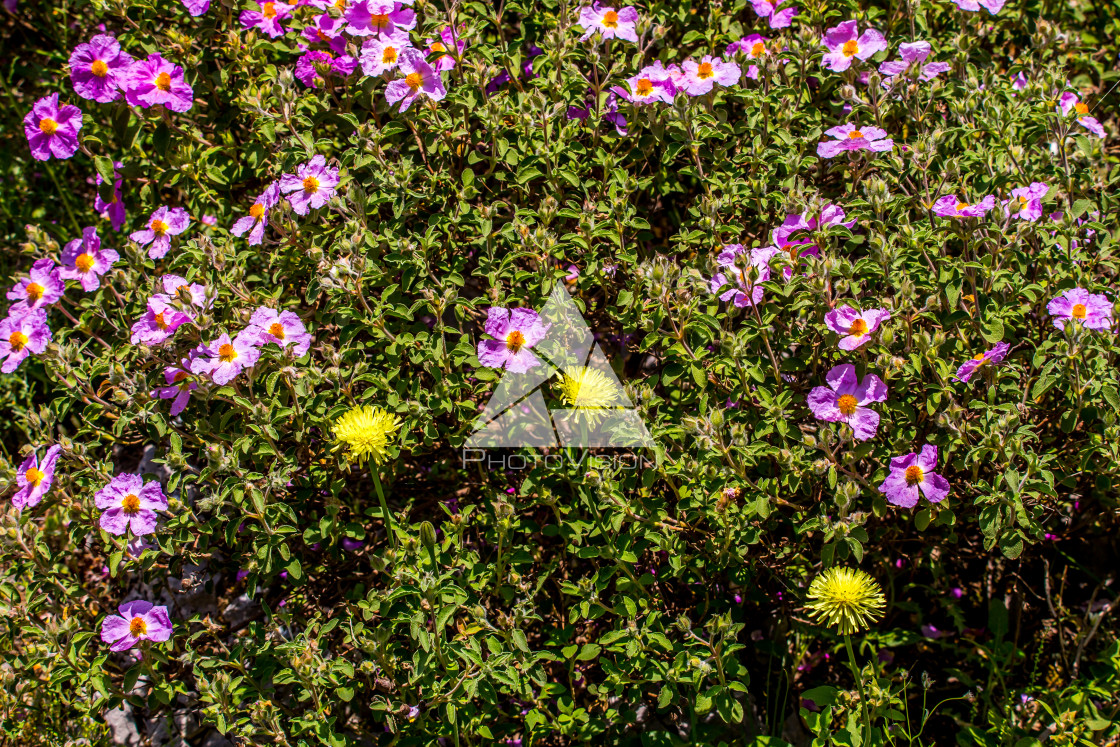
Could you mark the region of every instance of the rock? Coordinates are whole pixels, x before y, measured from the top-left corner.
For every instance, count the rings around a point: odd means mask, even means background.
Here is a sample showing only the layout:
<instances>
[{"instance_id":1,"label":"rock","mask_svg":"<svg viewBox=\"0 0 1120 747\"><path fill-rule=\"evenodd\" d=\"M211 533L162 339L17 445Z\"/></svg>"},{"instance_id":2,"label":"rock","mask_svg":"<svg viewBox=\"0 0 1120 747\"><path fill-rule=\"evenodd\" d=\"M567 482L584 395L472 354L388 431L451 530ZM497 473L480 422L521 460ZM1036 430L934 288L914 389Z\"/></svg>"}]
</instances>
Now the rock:
<instances>
[{"instance_id":1,"label":"rock","mask_svg":"<svg viewBox=\"0 0 1120 747\"><path fill-rule=\"evenodd\" d=\"M106 712L104 718L111 731L111 737L113 745L124 745L128 747L138 747L141 743L141 736L134 719L131 706L127 703L122 703L120 707Z\"/></svg>"},{"instance_id":2,"label":"rock","mask_svg":"<svg viewBox=\"0 0 1120 747\"><path fill-rule=\"evenodd\" d=\"M258 605L245 594L242 594L227 605L222 614L230 628L238 628L251 619L255 610Z\"/></svg>"}]
</instances>

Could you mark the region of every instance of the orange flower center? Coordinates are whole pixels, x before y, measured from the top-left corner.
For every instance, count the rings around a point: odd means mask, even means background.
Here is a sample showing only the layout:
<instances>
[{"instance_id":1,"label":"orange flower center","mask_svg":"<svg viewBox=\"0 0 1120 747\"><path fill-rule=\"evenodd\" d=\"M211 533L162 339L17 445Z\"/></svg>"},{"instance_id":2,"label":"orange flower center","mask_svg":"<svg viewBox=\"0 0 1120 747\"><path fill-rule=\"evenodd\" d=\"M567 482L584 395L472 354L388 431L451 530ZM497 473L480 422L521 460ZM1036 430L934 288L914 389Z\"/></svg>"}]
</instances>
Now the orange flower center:
<instances>
[{"instance_id":1,"label":"orange flower center","mask_svg":"<svg viewBox=\"0 0 1120 747\"><path fill-rule=\"evenodd\" d=\"M90 66L90 72L95 76L103 78L107 76L108 72L108 66L103 60L97 59L92 62Z\"/></svg>"},{"instance_id":2,"label":"orange flower center","mask_svg":"<svg viewBox=\"0 0 1120 747\"><path fill-rule=\"evenodd\" d=\"M249 210L249 215L253 218L257 220L261 219L265 211L265 207L260 203L254 203Z\"/></svg>"},{"instance_id":3,"label":"orange flower center","mask_svg":"<svg viewBox=\"0 0 1120 747\"><path fill-rule=\"evenodd\" d=\"M150 228L157 236L161 236L165 235L169 227L167 223L159 219L155 219L150 223Z\"/></svg>"},{"instance_id":4,"label":"orange flower center","mask_svg":"<svg viewBox=\"0 0 1120 747\"><path fill-rule=\"evenodd\" d=\"M397 51L394 47L385 47L382 54L384 64L390 64L396 61L398 56Z\"/></svg>"},{"instance_id":5,"label":"orange flower center","mask_svg":"<svg viewBox=\"0 0 1120 747\"><path fill-rule=\"evenodd\" d=\"M1085 305L1080 303L1074 305L1071 310L1071 314L1072 318L1082 321L1086 318L1087 310Z\"/></svg>"},{"instance_id":6,"label":"orange flower center","mask_svg":"<svg viewBox=\"0 0 1120 747\"><path fill-rule=\"evenodd\" d=\"M155 79L155 87L160 90L166 92L170 91L171 87L171 78L169 73L165 72L160 72Z\"/></svg>"},{"instance_id":7,"label":"orange flower center","mask_svg":"<svg viewBox=\"0 0 1120 747\"><path fill-rule=\"evenodd\" d=\"M697 77L703 80L712 77L714 73L711 63L704 62L699 65L697 73Z\"/></svg>"},{"instance_id":8,"label":"orange flower center","mask_svg":"<svg viewBox=\"0 0 1120 747\"><path fill-rule=\"evenodd\" d=\"M1087 115L1089 110L1087 105L1083 103L1079 102L1074 105L1076 113L1080 116Z\"/></svg>"},{"instance_id":9,"label":"orange flower center","mask_svg":"<svg viewBox=\"0 0 1120 747\"><path fill-rule=\"evenodd\" d=\"M231 362L239 356L232 344L227 343L219 346L219 357L222 362Z\"/></svg>"},{"instance_id":10,"label":"orange flower center","mask_svg":"<svg viewBox=\"0 0 1120 747\"><path fill-rule=\"evenodd\" d=\"M846 394L840 396L837 400L837 406L843 416L851 416L856 410L859 401L852 395Z\"/></svg>"},{"instance_id":11,"label":"orange flower center","mask_svg":"<svg viewBox=\"0 0 1120 747\"><path fill-rule=\"evenodd\" d=\"M786 244L782 246L782 251L788 254L791 262L795 262L798 259L800 251L800 245L794 244Z\"/></svg>"},{"instance_id":12,"label":"orange flower center","mask_svg":"<svg viewBox=\"0 0 1120 747\"><path fill-rule=\"evenodd\" d=\"M155 315L154 321L157 327L161 330L167 330L169 327L165 320L163 312L160 312Z\"/></svg>"},{"instance_id":13,"label":"orange flower center","mask_svg":"<svg viewBox=\"0 0 1120 747\"><path fill-rule=\"evenodd\" d=\"M638 81L636 89L636 95L644 97L650 95L653 89L653 82L649 79L642 79Z\"/></svg>"},{"instance_id":14,"label":"orange flower center","mask_svg":"<svg viewBox=\"0 0 1120 747\"><path fill-rule=\"evenodd\" d=\"M388 14L371 14L370 25L374 28L381 29L386 28L390 23Z\"/></svg>"},{"instance_id":15,"label":"orange flower center","mask_svg":"<svg viewBox=\"0 0 1120 747\"><path fill-rule=\"evenodd\" d=\"M435 52L446 52L447 50L446 46L442 43L437 41L430 46L430 51Z\"/></svg>"},{"instance_id":16,"label":"orange flower center","mask_svg":"<svg viewBox=\"0 0 1120 747\"><path fill-rule=\"evenodd\" d=\"M334 7L339 10L342 11L346 9L348 4L346 0L335 0Z\"/></svg>"},{"instance_id":17,"label":"orange flower center","mask_svg":"<svg viewBox=\"0 0 1120 747\"><path fill-rule=\"evenodd\" d=\"M954 209L959 212L970 207L969 203L959 202Z\"/></svg>"},{"instance_id":18,"label":"orange flower center","mask_svg":"<svg viewBox=\"0 0 1120 747\"><path fill-rule=\"evenodd\" d=\"M185 371L181 370L175 373L173 379L173 383L179 383L188 378L189 374Z\"/></svg>"},{"instance_id":19,"label":"orange flower center","mask_svg":"<svg viewBox=\"0 0 1120 747\"><path fill-rule=\"evenodd\" d=\"M9 343L13 352L21 352L29 340L28 336L21 331L17 330L17 331L12 332L9 338Z\"/></svg>"},{"instance_id":20,"label":"orange flower center","mask_svg":"<svg viewBox=\"0 0 1120 747\"><path fill-rule=\"evenodd\" d=\"M507 335L506 343L507 349L512 353L516 354L525 343L525 338L522 332L515 330Z\"/></svg>"},{"instance_id":21,"label":"orange flower center","mask_svg":"<svg viewBox=\"0 0 1120 747\"><path fill-rule=\"evenodd\" d=\"M752 45L751 50L751 54L754 56L760 56L765 53L765 46L763 42L757 42Z\"/></svg>"},{"instance_id":22,"label":"orange flower center","mask_svg":"<svg viewBox=\"0 0 1120 747\"><path fill-rule=\"evenodd\" d=\"M84 273L89 272L93 267L95 263L93 256L88 253L82 253L75 259L75 266L78 271Z\"/></svg>"},{"instance_id":23,"label":"orange flower center","mask_svg":"<svg viewBox=\"0 0 1120 747\"><path fill-rule=\"evenodd\" d=\"M308 194L313 194L318 191L320 182L316 177L310 176L303 179L302 184L304 192Z\"/></svg>"},{"instance_id":24,"label":"orange flower center","mask_svg":"<svg viewBox=\"0 0 1120 747\"><path fill-rule=\"evenodd\" d=\"M47 117L41 119L39 125L41 132L48 136L53 134L59 129L59 124L52 118Z\"/></svg>"},{"instance_id":25,"label":"orange flower center","mask_svg":"<svg viewBox=\"0 0 1120 747\"><path fill-rule=\"evenodd\" d=\"M121 506L126 514L135 514L139 512L140 508L140 500L138 496L130 493L122 500Z\"/></svg>"},{"instance_id":26,"label":"orange flower center","mask_svg":"<svg viewBox=\"0 0 1120 747\"><path fill-rule=\"evenodd\" d=\"M422 74L414 72L409 74L405 77L405 81L411 90L416 91L421 87L422 81Z\"/></svg>"},{"instance_id":27,"label":"orange flower center","mask_svg":"<svg viewBox=\"0 0 1120 747\"><path fill-rule=\"evenodd\" d=\"M281 340L285 339L285 333L283 325L278 322L273 322L269 328L269 334Z\"/></svg>"},{"instance_id":28,"label":"orange flower center","mask_svg":"<svg viewBox=\"0 0 1120 747\"><path fill-rule=\"evenodd\" d=\"M1027 197L1025 196L1020 196L1019 199L1021 207L1026 205L1029 201Z\"/></svg>"},{"instance_id":29,"label":"orange flower center","mask_svg":"<svg viewBox=\"0 0 1120 747\"><path fill-rule=\"evenodd\" d=\"M137 616L132 619L129 626L130 635L134 637L138 637L146 634L147 630L147 624L141 617Z\"/></svg>"},{"instance_id":30,"label":"orange flower center","mask_svg":"<svg viewBox=\"0 0 1120 747\"><path fill-rule=\"evenodd\" d=\"M25 478L30 485L34 487L38 487L45 477L45 473L34 467L28 469L25 474Z\"/></svg>"},{"instance_id":31,"label":"orange flower center","mask_svg":"<svg viewBox=\"0 0 1120 747\"><path fill-rule=\"evenodd\" d=\"M853 140L863 138L863 132L857 129L852 131L848 133L848 138Z\"/></svg>"},{"instance_id":32,"label":"orange flower center","mask_svg":"<svg viewBox=\"0 0 1120 747\"><path fill-rule=\"evenodd\" d=\"M986 357L985 353L979 353L972 358L972 360L977 362L982 365L986 361Z\"/></svg>"},{"instance_id":33,"label":"orange flower center","mask_svg":"<svg viewBox=\"0 0 1120 747\"><path fill-rule=\"evenodd\" d=\"M909 486L913 486L922 482L924 478L924 474L922 468L916 465L912 465L905 470L905 478Z\"/></svg>"},{"instance_id":34,"label":"orange flower center","mask_svg":"<svg viewBox=\"0 0 1120 747\"><path fill-rule=\"evenodd\" d=\"M30 301L35 302L42 298L45 289L39 283L31 282L26 287L26 293L27 297Z\"/></svg>"},{"instance_id":35,"label":"orange flower center","mask_svg":"<svg viewBox=\"0 0 1120 747\"><path fill-rule=\"evenodd\" d=\"M619 17L617 12L613 10L609 10L603 15L602 23L605 27L613 29L617 28Z\"/></svg>"},{"instance_id":36,"label":"orange flower center","mask_svg":"<svg viewBox=\"0 0 1120 747\"><path fill-rule=\"evenodd\" d=\"M842 54L846 57L851 57L857 54L859 50L858 42L855 40L849 40L843 45Z\"/></svg>"},{"instance_id":37,"label":"orange flower center","mask_svg":"<svg viewBox=\"0 0 1120 747\"><path fill-rule=\"evenodd\" d=\"M867 322L861 318L858 318L852 322L848 330L848 335L860 336L865 335L868 330Z\"/></svg>"},{"instance_id":38,"label":"orange flower center","mask_svg":"<svg viewBox=\"0 0 1120 747\"><path fill-rule=\"evenodd\" d=\"M276 17L277 13L273 2L265 2L262 7L262 16L265 18L271 19Z\"/></svg>"}]
</instances>

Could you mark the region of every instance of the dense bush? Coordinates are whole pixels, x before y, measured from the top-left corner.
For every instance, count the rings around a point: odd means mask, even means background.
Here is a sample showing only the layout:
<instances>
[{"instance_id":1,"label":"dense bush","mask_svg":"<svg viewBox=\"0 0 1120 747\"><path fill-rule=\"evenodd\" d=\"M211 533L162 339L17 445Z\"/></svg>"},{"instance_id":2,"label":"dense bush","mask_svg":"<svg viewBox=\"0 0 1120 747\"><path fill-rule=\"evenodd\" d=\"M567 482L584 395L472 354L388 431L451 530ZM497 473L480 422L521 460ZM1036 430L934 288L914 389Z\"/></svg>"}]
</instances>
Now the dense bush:
<instances>
[{"instance_id":1,"label":"dense bush","mask_svg":"<svg viewBox=\"0 0 1120 747\"><path fill-rule=\"evenodd\" d=\"M942 0L787 4L656 2L635 9L582 8L565 0L396 4L104 1L57 5L22 2L0 15L4 54L0 265L12 303L0 328L0 478L8 483L0 561L1 733L9 744L427 744L1108 744L1120 738L1116 586L1120 429L1114 298L1115 162L1116 3ZM638 470L609 450L554 449L522 470L503 449L471 462L461 450L501 377L532 366L534 315L492 309L542 309L557 287L570 291L655 441ZM546 386L550 403L574 399L572 377Z\"/></svg>"}]
</instances>

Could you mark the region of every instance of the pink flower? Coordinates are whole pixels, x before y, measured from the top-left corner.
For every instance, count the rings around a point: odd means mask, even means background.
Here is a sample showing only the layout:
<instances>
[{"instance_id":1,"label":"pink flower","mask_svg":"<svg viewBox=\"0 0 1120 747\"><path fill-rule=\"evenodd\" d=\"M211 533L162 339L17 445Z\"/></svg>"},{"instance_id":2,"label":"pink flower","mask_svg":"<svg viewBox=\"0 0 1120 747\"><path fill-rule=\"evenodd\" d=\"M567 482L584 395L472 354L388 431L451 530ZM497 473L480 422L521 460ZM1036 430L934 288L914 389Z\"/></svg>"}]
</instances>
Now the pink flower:
<instances>
[{"instance_id":1,"label":"pink flower","mask_svg":"<svg viewBox=\"0 0 1120 747\"><path fill-rule=\"evenodd\" d=\"M826 376L828 386L816 387L809 393L808 402L811 411L819 420L847 423L853 430L856 439L863 441L875 436L880 419L879 414L864 405L886 400L888 391L883 381L873 374L869 374L859 381L853 364L842 364L832 368Z\"/></svg>"},{"instance_id":2,"label":"pink flower","mask_svg":"<svg viewBox=\"0 0 1120 747\"><path fill-rule=\"evenodd\" d=\"M103 511L100 520L100 527L114 535L122 535L129 531L138 536L154 533L157 525L157 511L166 511L169 505L158 481L154 480L145 483L140 475L132 474L121 474L116 476L94 496L95 506Z\"/></svg>"},{"instance_id":3,"label":"pink flower","mask_svg":"<svg viewBox=\"0 0 1120 747\"><path fill-rule=\"evenodd\" d=\"M82 238L73 240L66 244L61 255L62 266L59 271L59 276L64 279L77 280L85 292L96 290L100 284L100 276L107 272L119 259L119 254L111 249L103 249L95 227L88 227L83 230Z\"/></svg>"},{"instance_id":4,"label":"pink flower","mask_svg":"<svg viewBox=\"0 0 1120 747\"><path fill-rule=\"evenodd\" d=\"M260 351L256 346L256 333L249 330L244 330L231 340L228 334L222 334L219 338L202 349L199 356L191 364L191 371L196 374L210 376L214 383L220 386L229 383L245 369L252 368L259 359Z\"/></svg>"},{"instance_id":5,"label":"pink flower","mask_svg":"<svg viewBox=\"0 0 1120 747\"><path fill-rule=\"evenodd\" d=\"M158 345L169 339L182 324L192 321L191 316L170 305L168 297L156 294L148 300L146 313L132 326L130 340L132 344Z\"/></svg>"},{"instance_id":6,"label":"pink flower","mask_svg":"<svg viewBox=\"0 0 1120 747\"><path fill-rule=\"evenodd\" d=\"M710 92L716 84L726 87L736 85L741 77L741 71L738 65L733 62L725 62L719 57L714 58L706 54L698 64L695 60L686 60L683 64L683 73L679 87L692 96L699 96Z\"/></svg>"},{"instance_id":7,"label":"pink flower","mask_svg":"<svg viewBox=\"0 0 1120 747\"><path fill-rule=\"evenodd\" d=\"M386 99L390 105L400 102L399 112L404 113L418 97L425 96L435 101L443 99L446 93L439 74L426 62L422 54L417 50L410 48L402 50L399 57L398 68L405 77L390 82L385 91Z\"/></svg>"},{"instance_id":8,"label":"pink flower","mask_svg":"<svg viewBox=\"0 0 1120 747\"><path fill-rule=\"evenodd\" d=\"M709 282L709 290L723 301L732 301L736 307L754 306L761 302L763 295L762 284L770 279L770 270L767 263L771 255L764 251L752 251L739 244L727 244L716 259L720 269ZM721 291L725 286L731 286L727 290Z\"/></svg>"},{"instance_id":9,"label":"pink flower","mask_svg":"<svg viewBox=\"0 0 1120 747\"><path fill-rule=\"evenodd\" d=\"M1005 4L1006 0L952 0L961 10L974 12L979 11L982 7L986 9L993 15L998 13Z\"/></svg>"},{"instance_id":10,"label":"pink flower","mask_svg":"<svg viewBox=\"0 0 1120 747\"><path fill-rule=\"evenodd\" d=\"M766 43L770 40L758 34L752 34L728 45L726 52L729 56L740 52L749 60L759 59L769 54ZM751 64L748 68L747 77L754 80L759 79L759 66Z\"/></svg>"},{"instance_id":11,"label":"pink flower","mask_svg":"<svg viewBox=\"0 0 1120 747\"><path fill-rule=\"evenodd\" d=\"M771 236L772 246L757 250L760 260L768 264L771 259L781 253L789 255L790 266L783 269L783 275L786 280L790 279L795 269L800 269L801 257L819 255L819 249L808 236L794 238L797 234L815 230L819 227L838 225L851 229L855 224L855 220L845 221L845 211L838 206L830 204L823 208L819 217L806 218L800 214L787 215L782 225L774 229Z\"/></svg>"},{"instance_id":12,"label":"pink flower","mask_svg":"<svg viewBox=\"0 0 1120 747\"><path fill-rule=\"evenodd\" d=\"M835 139L821 141L817 148L817 154L823 158L832 158L846 151L854 151L869 150L873 152L883 152L892 150L894 146L893 139L886 137L886 131L876 127L860 127L850 122L827 130L825 134Z\"/></svg>"},{"instance_id":13,"label":"pink flower","mask_svg":"<svg viewBox=\"0 0 1120 747\"><path fill-rule=\"evenodd\" d=\"M110 644L110 649L117 652L131 649L141 641L164 642L171 637L173 627L166 607L162 606L157 607L146 601L134 601L122 604L118 608L119 615L108 616L102 621L101 636L103 642Z\"/></svg>"},{"instance_id":14,"label":"pink flower","mask_svg":"<svg viewBox=\"0 0 1120 747\"><path fill-rule=\"evenodd\" d=\"M1043 213L1041 200L1047 195L1049 188L1047 184L1033 181L1029 187L1020 187L1012 190L1011 199L1004 202L1011 216L1033 222L1041 218Z\"/></svg>"},{"instance_id":15,"label":"pink flower","mask_svg":"<svg viewBox=\"0 0 1120 747\"><path fill-rule=\"evenodd\" d=\"M793 6L780 10L776 10L783 0L772 2L768 0L750 0L754 11L759 17L767 18L770 29L777 29L789 27L798 11L798 6Z\"/></svg>"},{"instance_id":16,"label":"pink flower","mask_svg":"<svg viewBox=\"0 0 1120 747\"><path fill-rule=\"evenodd\" d=\"M152 213L148 220L146 228L130 233L129 238L142 246L149 246L148 255L150 259L159 259L165 256L171 247L171 236L183 233L189 226L191 221L187 212L181 208L170 208L162 206Z\"/></svg>"},{"instance_id":17,"label":"pink flower","mask_svg":"<svg viewBox=\"0 0 1120 747\"><path fill-rule=\"evenodd\" d=\"M879 487L880 492L886 495L889 502L900 507L909 508L916 506L922 493L932 503L939 503L948 495L950 488L948 481L940 475L933 472L937 465L937 447L929 444L922 447L921 453L911 453L891 459L889 475Z\"/></svg>"},{"instance_id":18,"label":"pink flower","mask_svg":"<svg viewBox=\"0 0 1120 747\"><path fill-rule=\"evenodd\" d=\"M484 332L495 339L478 341L477 355L481 365L494 368L503 368L515 373L525 373L542 363L532 352L531 348L545 337L551 325L543 323L537 313L531 309L517 308L512 310L493 306L489 310Z\"/></svg>"},{"instance_id":19,"label":"pink flower","mask_svg":"<svg viewBox=\"0 0 1120 747\"><path fill-rule=\"evenodd\" d=\"M179 297L181 301L179 290L184 287L188 290L186 302L199 310L213 307L214 299L207 297L207 290L204 285L197 283L190 283L183 277L173 274L165 274L159 279L165 295L159 296L168 302ZM193 321L194 316L190 310L183 309Z\"/></svg>"},{"instance_id":20,"label":"pink flower","mask_svg":"<svg viewBox=\"0 0 1120 747\"><path fill-rule=\"evenodd\" d=\"M328 76L342 78L349 76L357 66L357 60L348 55L342 55L336 58L330 52L314 50L309 50L298 59L295 68L294 74L304 85L310 88L318 88L318 82L325 83Z\"/></svg>"},{"instance_id":21,"label":"pink flower","mask_svg":"<svg viewBox=\"0 0 1120 747\"><path fill-rule=\"evenodd\" d=\"M931 80L940 74L951 69L951 64L938 62L921 65L931 52L931 45L924 41L908 43L902 43L899 48L899 52L902 57L902 61L890 61L882 63L879 68L880 72L887 77L884 83L889 84L892 78L913 69L917 72L918 79L925 81Z\"/></svg>"},{"instance_id":22,"label":"pink flower","mask_svg":"<svg viewBox=\"0 0 1120 747\"><path fill-rule=\"evenodd\" d=\"M281 311L263 306L255 310L251 318L250 327L255 333L258 346L273 343L283 348L291 345L294 357L299 358L308 352L312 339L298 315L290 311Z\"/></svg>"},{"instance_id":23,"label":"pink flower","mask_svg":"<svg viewBox=\"0 0 1120 747\"><path fill-rule=\"evenodd\" d=\"M626 81L629 90L617 86L612 88L613 92L625 99L635 104L646 104L658 101L671 104L676 91L676 87L672 79L675 69L666 67L658 61L652 65L646 67L637 74Z\"/></svg>"},{"instance_id":24,"label":"pink flower","mask_svg":"<svg viewBox=\"0 0 1120 747\"><path fill-rule=\"evenodd\" d=\"M1059 100L1060 109L1063 115L1068 116L1072 113L1076 115L1078 123L1098 137L1105 137L1105 131L1102 124L1094 117L1090 116L1090 111L1087 105L1081 102L1078 96L1070 91L1062 94Z\"/></svg>"},{"instance_id":25,"label":"pink flower","mask_svg":"<svg viewBox=\"0 0 1120 747\"><path fill-rule=\"evenodd\" d=\"M934 204L933 211L938 216L961 218L982 217L995 206L995 197L990 195L983 198L979 203L971 204L960 201L955 194L939 198Z\"/></svg>"},{"instance_id":26,"label":"pink flower","mask_svg":"<svg viewBox=\"0 0 1120 747\"><path fill-rule=\"evenodd\" d=\"M39 504L44 496L48 493L53 483L56 463L61 450L61 446L55 445L48 448L42 462L38 462L35 452L29 454L17 471L16 478L17 489L12 498L12 505L20 512L26 507L33 507Z\"/></svg>"},{"instance_id":27,"label":"pink flower","mask_svg":"<svg viewBox=\"0 0 1120 747\"><path fill-rule=\"evenodd\" d=\"M294 6L278 2L268 1L258 3L260 7L260 11L245 10L241 12L239 19L243 28L259 28L271 38L276 38L282 36L286 33L280 22L291 15L291 11Z\"/></svg>"},{"instance_id":28,"label":"pink flower","mask_svg":"<svg viewBox=\"0 0 1120 747\"><path fill-rule=\"evenodd\" d=\"M127 214L122 199L121 189L123 181L114 169L114 182L111 201L107 202L101 198L100 190L96 193L95 198L94 208L102 218L109 218L113 231L119 231L124 224ZM98 187L103 183L102 177L98 173L95 177ZM120 161L114 164L115 169L122 167Z\"/></svg>"},{"instance_id":29,"label":"pink flower","mask_svg":"<svg viewBox=\"0 0 1120 747\"><path fill-rule=\"evenodd\" d=\"M394 35L399 30L408 31L416 26L416 13L409 8L403 8L400 3L375 0L360 0L347 8L343 15L347 22L347 32L353 36Z\"/></svg>"},{"instance_id":30,"label":"pink flower","mask_svg":"<svg viewBox=\"0 0 1120 747\"><path fill-rule=\"evenodd\" d=\"M324 13L316 17L314 23L307 26L303 29L303 36L311 43L320 43L327 44L336 54L343 54L346 50L346 39L341 35L346 25L344 19L332 17L329 13Z\"/></svg>"},{"instance_id":31,"label":"pink flower","mask_svg":"<svg viewBox=\"0 0 1120 747\"><path fill-rule=\"evenodd\" d=\"M123 84L128 105L146 108L161 104L171 111L182 112L188 111L193 106L193 88L185 82L182 68L164 59L157 53L151 53L147 59L135 62L130 68Z\"/></svg>"},{"instance_id":32,"label":"pink flower","mask_svg":"<svg viewBox=\"0 0 1120 747\"><path fill-rule=\"evenodd\" d=\"M1001 362L1005 357L1010 348L1009 343L999 342L992 349L976 355L959 367L956 373L955 378L959 381L967 383L978 368L986 364L995 364Z\"/></svg>"},{"instance_id":33,"label":"pink flower","mask_svg":"<svg viewBox=\"0 0 1120 747\"><path fill-rule=\"evenodd\" d=\"M59 107L57 93L38 99L24 119L24 131L33 157L37 160L48 160L52 157L66 159L72 157L79 147L77 136L83 125L82 113L78 107L71 105Z\"/></svg>"},{"instance_id":34,"label":"pink flower","mask_svg":"<svg viewBox=\"0 0 1120 747\"><path fill-rule=\"evenodd\" d=\"M189 360L185 359L180 366L169 366L164 369L164 376L166 385L152 392L150 396L162 399L173 399L169 414L173 417L179 415L185 408L189 401L193 391L197 389L198 385L187 368Z\"/></svg>"},{"instance_id":35,"label":"pink flower","mask_svg":"<svg viewBox=\"0 0 1120 747\"><path fill-rule=\"evenodd\" d=\"M1075 322L1086 329L1099 330L1109 330L1112 323L1112 303L1104 294L1091 294L1085 289L1077 287L1065 291L1048 303L1047 310L1052 317L1054 326L1060 330L1064 330L1066 323Z\"/></svg>"},{"instance_id":36,"label":"pink flower","mask_svg":"<svg viewBox=\"0 0 1120 747\"><path fill-rule=\"evenodd\" d=\"M182 3L192 17L197 17L205 14L209 9L211 0L182 0Z\"/></svg>"},{"instance_id":37,"label":"pink flower","mask_svg":"<svg viewBox=\"0 0 1120 747\"><path fill-rule=\"evenodd\" d=\"M280 188L278 182L273 182L257 197L255 202L249 209L249 214L235 222L231 228L231 234L240 237L248 231L249 235L248 242L250 246L258 245L263 241L264 231L268 224L268 211L280 201Z\"/></svg>"},{"instance_id":38,"label":"pink flower","mask_svg":"<svg viewBox=\"0 0 1120 747\"><path fill-rule=\"evenodd\" d=\"M612 7L601 6L597 1L591 6L581 8L578 24L585 32L580 39L585 41L598 31L603 39L617 38L632 42L637 43L636 23L638 19L638 14L635 8L628 6L617 10Z\"/></svg>"},{"instance_id":39,"label":"pink flower","mask_svg":"<svg viewBox=\"0 0 1120 747\"><path fill-rule=\"evenodd\" d=\"M12 373L29 354L41 354L52 339L45 312L41 309L32 310L23 303L13 305L9 312L9 316L0 321L0 359L4 360L0 368L0 372Z\"/></svg>"},{"instance_id":40,"label":"pink flower","mask_svg":"<svg viewBox=\"0 0 1120 747\"><path fill-rule=\"evenodd\" d=\"M872 333L876 331L880 324L890 319L891 313L887 308L880 308L863 311L848 306L844 306L827 313L825 317L826 326L841 336L838 346L841 350L854 350L871 340Z\"/></svg>"},{"instance_id":41,"label":"pink flower","mask_svg":"<svg viewBox=\"0 0 1120 747\"><path fill-rule=\"evenodd\" d=\"M822 60L826 68L838 72L846 70L850 67L853 57L866 61L875 54L888 48L885 37L876 29L868 29L860 36L856 20L849 20L827 30L822 43L829 51Z\"/></svg>"},{"instance_id":42,"label":"pink flower","mask_svg":"<svg viewBox=\"0 0 1120 747\"><path fill-rule=\"evenodd\" d=\"M117 100L121 96L120 88L125 76L133 62L131 56L121 50L119 42L111 35L96 35L88 43L77 45L69 58L70 75L76 93L81 97L103 103Z\"/></svg>"},{"instance_id":43,"label":"pink flower","mask_svg":"<svg viewBox=\"0 0 1120 747\"><path fill-rule=\"evenodd\" d=\"M365 40L362 45L359 59L363 72L368 76L377 76L394 69L398 66L401 53L412 46L407 34L402 32L398 35L389 34Z\"/></svg>"},{"instance_id":44,"label":"pink flower","mask_svg":"<svg viewBox=\"0 0 1120 747\"><path fill-rule=\"evenodd\" d=\"M23 301L28 309L33 310L52 305L61 298L65 290L65 285L53 261L47 258L43 258L36 261L32 266L27 277L19 280L6 294L7 299L14 301Z\"/></svg>"},{"instance_id":45,"label":"pink flower","mask_svg":"<svg viewBox=\"0 0 1120 747\"><path fill-rule=\"evenodd\" d=\"M335 193L339 180L339 169L328 167L324 156L320 154L313 157L310 161L299 166L295 175L286 174L281 177L278 183L281 192L287 195L294 212L298 215L307 215L310 210L323 207Z\"/></svg>"},{"instance_id":46,"label":"pink flower","mask_svg":"<svg viewBox=\"0 0 1120 747\"><path fill-rule=\"evenodd\" d=\"M466 45L460 36L465 28L462 24L457 31L448 26L440 30L440 40L426 39L424 43L428 45L428 54L438 54L434 67L437 72L454 69L456 63L456 59L461 57ZM448 51L452 49L456 50L453 54Z\"/></svg>"}]
</instances>

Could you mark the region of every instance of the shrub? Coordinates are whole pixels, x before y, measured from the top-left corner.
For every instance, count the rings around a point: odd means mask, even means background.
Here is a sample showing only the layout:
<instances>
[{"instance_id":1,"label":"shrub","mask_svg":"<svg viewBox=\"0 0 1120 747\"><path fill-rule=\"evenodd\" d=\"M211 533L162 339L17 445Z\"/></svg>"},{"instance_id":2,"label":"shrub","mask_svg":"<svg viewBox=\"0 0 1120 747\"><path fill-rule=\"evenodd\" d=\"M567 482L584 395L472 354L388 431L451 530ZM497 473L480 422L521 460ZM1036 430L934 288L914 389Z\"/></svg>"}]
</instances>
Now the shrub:
<instances>
[{"instance_id":1,"label":"shrub","mask_svg":"<svg viewBox=\"0 0 1120 747\"><path fill-rule=\"evenodd\" d=\"M781 5L654 3L635 9L554 3L230 3L18 4L3 20L5 50L3 232L12 304L0 330L3 472L11 499L0 545L4 738L18 744L137 742L325 744L948 744L1094 744L1116 739L1120 658L1114 622L1118 454L1114 227L1113 8L1091 3L930 1ZM549 405L632 404L652 447L463 450L506 380L550 369L546 303L570 297L611 367L564 368L541 389Z\"/></svg>"}]
</instances>

